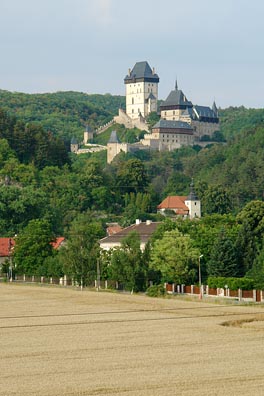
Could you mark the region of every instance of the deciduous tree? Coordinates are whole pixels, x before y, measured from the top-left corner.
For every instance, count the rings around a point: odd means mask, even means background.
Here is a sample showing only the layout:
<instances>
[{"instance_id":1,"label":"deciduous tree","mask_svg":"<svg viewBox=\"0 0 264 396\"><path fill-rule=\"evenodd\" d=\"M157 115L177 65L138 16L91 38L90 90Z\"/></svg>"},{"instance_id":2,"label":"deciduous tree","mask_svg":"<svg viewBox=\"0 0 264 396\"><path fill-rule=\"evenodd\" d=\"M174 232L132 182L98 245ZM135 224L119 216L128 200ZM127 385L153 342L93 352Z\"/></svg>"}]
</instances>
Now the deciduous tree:
<instances>
[{"instance_id":1,"label":"deciduous tree","mask_svg":"<svg viewBox=\"0 0 264 396\"><path fill-rule=\"evenodd\" d=\"M197 278L198 270L198 262L200 254L199 250L194 247L189 235L184 235L177 230L166 231L161 239L155 241L151 254L151 262L150 264L152 268L161 272L163 281L180 284L193 282Z\"/></svg>"}]
</instances>

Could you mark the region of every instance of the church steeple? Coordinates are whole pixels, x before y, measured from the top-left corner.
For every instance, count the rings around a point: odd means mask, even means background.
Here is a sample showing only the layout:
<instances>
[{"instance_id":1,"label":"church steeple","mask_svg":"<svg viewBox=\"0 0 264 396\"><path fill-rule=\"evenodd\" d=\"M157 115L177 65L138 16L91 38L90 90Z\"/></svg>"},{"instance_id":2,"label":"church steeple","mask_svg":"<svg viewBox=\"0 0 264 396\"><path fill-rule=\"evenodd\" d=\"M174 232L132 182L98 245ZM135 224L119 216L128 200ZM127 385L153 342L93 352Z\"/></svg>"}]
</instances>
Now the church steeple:
<instances>
[{"instance_id":1,"label":"church steeple","mask_svg":"<svg viewBox=\"0 0 264 396\"><path fill-rule=\"evenodd\" d=\"M201 203L195 192L193 178L192 181L190 185L190 192L185 201L185 203L189 210L189 218L191 219L196 218L200 218L201 216Z\"/></svg>"},{"instance_id":2,"label":"church steeple","mask_svg":"<svg viewBox=\"0 0 264 396\"><path fill-rule=\"evenodd\" d=\"M190 192L187 198L188 200L193 201L198 200L198 198L195 192L194 185L194 183L193 178L190 184Z\"/></svg>"},{"instance_id":3,"label":"church steeple","mask_svg":"<svg viewBox=\"0 0 264 396\"><path fill-rule=\"evenodd\" d=\"M218 117L218 109L214 100L212 107L212 109L217 117Z\"/></svg>"}]
</instances>

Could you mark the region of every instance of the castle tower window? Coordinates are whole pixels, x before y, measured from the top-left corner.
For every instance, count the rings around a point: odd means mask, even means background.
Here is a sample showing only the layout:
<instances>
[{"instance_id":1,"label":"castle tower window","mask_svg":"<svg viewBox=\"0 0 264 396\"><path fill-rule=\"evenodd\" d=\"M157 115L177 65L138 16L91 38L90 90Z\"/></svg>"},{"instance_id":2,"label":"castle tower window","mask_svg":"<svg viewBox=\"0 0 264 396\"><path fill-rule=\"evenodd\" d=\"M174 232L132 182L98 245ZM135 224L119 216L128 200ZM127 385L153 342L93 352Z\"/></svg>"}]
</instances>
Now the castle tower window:
<instances>
[{"instance_id":1,"label":"castle tower window","mask_svg":"<svg viewBox=\"0 0 264 396\"><path fill-rule=\"evenodd\" d=\"M134 98L132 98L132 104L134 104Z\"/></svg>"}]
</instances>

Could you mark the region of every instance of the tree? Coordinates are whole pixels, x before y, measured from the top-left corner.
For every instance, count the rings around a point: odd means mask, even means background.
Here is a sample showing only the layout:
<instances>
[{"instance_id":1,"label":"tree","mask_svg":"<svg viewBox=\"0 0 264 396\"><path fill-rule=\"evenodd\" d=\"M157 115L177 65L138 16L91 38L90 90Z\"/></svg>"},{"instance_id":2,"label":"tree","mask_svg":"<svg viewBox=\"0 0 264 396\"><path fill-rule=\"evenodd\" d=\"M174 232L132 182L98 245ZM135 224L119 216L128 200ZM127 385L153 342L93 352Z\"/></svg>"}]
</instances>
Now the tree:
<instances>
[{"instance_id":1,"label":"tree","mask_svg":"<svg viewBox=\"0 0 264 396\"><path fill-rule=\"evenodd\" d=\"M254 287L257 289L263 290L264 288L264 247L263 247L254 260L252 268L247 272L246 276L254 280Z\"/></svg>"},{"instance_id":2,"label":"tree","mask_svg":"<svg viewBox=\"0 0 264 396\"><path fill-rule=\"evenodd\" d=\"M141 291L146 289L146 276L147 272L146 263L142 258L142 253L140 249L140 238L137 232L133 231L126 237L122 241L120 247L113 251L111 259L111 264L109 268L110 275L111 279L117 281L121 282L124 286L132 291Z\"/></svg>"},{"instance_id":3,"label":"tree","mask_svg":"<svg viewBox=\"0 0 264 396\"><path fill-rule=\"evenodd\" d=\"M15 152L12 150L11 149L8 143L7 139L0 139L0 167L2 168L6 162L10 159L14 159L15 157Z\"/></svg>"},{"instance_id":4,"label":"tree","mask_svg":"<svg viewBox=\"0 0 264 396\"><path fill-rule=\"evenodd\" d=\"M184 235L177 230L166 231L161 239L155 241L151 254L151 260L150 267L161 272L163 281L167 282L171 282L179 284L185 284L194 281L197 276L198 264L200 253L198 249L194 247L189 235Z\"/></svg>"},{"instance_id":5,"label":"tree","mask_svg":"<svg viewBox=\"0 0 264 396\"><path fill-rule=\"evenodd\" d=\"M140 192L144 192L145 189L148 183L148 180L145 168L143 162L137 159L130 159L127 161L121 163L119 168L117 172L117 178L116 182L120 189L123 194L132 192L136 193Z\"/></svg>"},{"instance_id":6,"label":"tree","mask_svg":"<svg viewBox=\"0 0 264 396\"><path fill-rule=\"evenodd\" d=\"M17 272L21 274L45 276L46 274L46 269L44 264L46 257L52 257L53 253L53 249L51 243L54 238L50 223L45 220L40 220L31 220L16 238L16 243L14 249L14 262Z\"/></svg>"},{"instance_id":7,"label":"tree","mask_svg":"<svg viewBox=\"0 0 264 396\"><path fill-rule=\"evenodd\" d=\"M104 233L101 223L94 221L89 215L80 215L72 222L69 232L69 236L67 240L67 244L61 248L60 254L60 258L62 261L65 274L73 277L81 287L87 286L96 279L97 263L99 259L100 253L98 240L103 237Z\"/></svg>"},{"instance_id":8,"label":"tree","mask_svg":"<svg viewBox=\"0 0 264 396\"><path fill-rule=\"evenodd\" d=\"M216 213L221 214L225 214L230 212L232 208L231 201L230 197L227 191L223 187L218 185L219 186L210 186L205 193L202 201L203 211L207 214L211 214Z\"/></svg>"},{"instance_id":9,"label":"tree","mask_svg":"<svg viewBox=\"0 0 264 396\"><path fill-rule=\"evenodd\" d=\"M137 219L145 220L147 216L147 215L150 211L151 202L151 198L150 194L142 193L138 192L140 193L135 194L135 193L126 194L125 197L125 208L123 214L123 216L125 220L122 224L129 224L133 223Z\"/></svg>"},{"instance_id":10,"label":"tree","mask_svg":"<svg viewBox=\"0 0 264 396\"><path fill-rule=\"evenodd\" d=\"M238 235L237 242L238 256L240 261L243 265L243 275L252 268L253 263L256 257L258 252L262 250L263 245L264 223L264 202L260 201L252 201L246 205L237 216L237 220L241 225L240 231Z\"/></svg>"},{"instance_id":11,"label":"tree","mask_svg":"<svg viewBox=\"0 0 264 396\"><path fill-rule=\"evenodd\" d=\"M210 259L207 264L207 271L209 276L222 277L235 277L239 275L239 272L236 247L234 242L226 233L224 229L222 229L212 248Z\"/></svg>"},{"instance_id":12,"label":"tree","mask_svg":"<svg viewBox=\"0 0 264 396\"><path fill-rule=\"evenodd\" d=\"M160 117L156 112L150 112L148 116L147 117L147 122L150 130L158 121L159 121Z\"/></svg>"}]
</instances>

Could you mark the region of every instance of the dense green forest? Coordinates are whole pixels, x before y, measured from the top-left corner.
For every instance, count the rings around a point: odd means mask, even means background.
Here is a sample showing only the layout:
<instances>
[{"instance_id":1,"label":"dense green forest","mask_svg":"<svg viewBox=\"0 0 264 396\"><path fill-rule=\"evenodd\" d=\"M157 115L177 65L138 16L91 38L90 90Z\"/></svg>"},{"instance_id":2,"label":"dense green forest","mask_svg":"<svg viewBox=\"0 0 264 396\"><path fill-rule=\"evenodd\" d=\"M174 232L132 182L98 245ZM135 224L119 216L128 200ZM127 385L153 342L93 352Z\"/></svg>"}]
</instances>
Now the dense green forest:
<instances>
[{"instance_id":1,"label":"dense green forest","mask_svg":"<svg viewBox=\"0 0 264 396\"><path fill-rule=\"evenodd\" d=\"M102 95L94 94L87 94L75 92L63 92L39 94L12 93L8 91L0 90L0 107L10 115L15 115L18 120L23 120L24 123L31 122L42 126L44 130L69 141L74 136L81 140L83 137L83 132L86 125L88 125L94 129L101 125L103 125L112 119L118 112L118 107L125 107L125 98L122 96L113 96L109 94Z\"/></svg>"},{"instance_id":2,"label":"dense green forest","mask_svg":"<svg viewBox=\"0 0 264 396\"><path fill-rule=\"evenodd\" d=\"M190 181L194 179L196 191L201 200L203 217L200 221L167 221L145 253L140 253L137 237L133 236L125 241L120 251L109 258L105 256L102 265L104 277L122 278L123 283L134 289L143 290L147 280L185 282L197 282L197 257L202 254L202 278L210 276L251 276L259 286L264 279L263 257L264 207L263 199L264 171L264 109L231 108L220 110L221 131L226 140L225 144L210 145L203 149L198 146L182 148L171 152L137 152L132 155L122 153L108 166L105 152L78 156L69 153L68 139L74 135L81 138L85 124L95 127L110 120L124 101L124 97L116 97L109 95L89 95L71 92L37 95L30 95L0 91L0 236L5 237L17 236L17 246L14 258L18 272L47 275L73 274L84 284L94 277L99 252L96 240L104 235L107 222L117 222L123 226L131 224L137 219L165 220L156 213L156 206L168 195L185 195L189 193ZM96 138L98 143L107 141L112 128L117 129L120 140L133 142L141 138L141 132L135 129L128 131L122 126L114 126ZM174 251L173 241L178 240L178 251L182 251L182 260L174 270L160 266L158 258L162 256L166 262L171 262L172 257L163 255L165 251ZM57 235L63 235L68 239L67 247L56 255L50 248L49 241ZM109 274L107 269L110 260L112 264ZM117 272L119 267L125 270L121 273Z\"/></svg>"}]
</instances>

